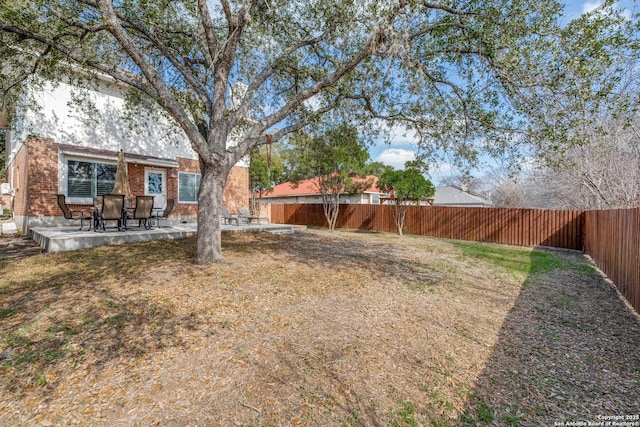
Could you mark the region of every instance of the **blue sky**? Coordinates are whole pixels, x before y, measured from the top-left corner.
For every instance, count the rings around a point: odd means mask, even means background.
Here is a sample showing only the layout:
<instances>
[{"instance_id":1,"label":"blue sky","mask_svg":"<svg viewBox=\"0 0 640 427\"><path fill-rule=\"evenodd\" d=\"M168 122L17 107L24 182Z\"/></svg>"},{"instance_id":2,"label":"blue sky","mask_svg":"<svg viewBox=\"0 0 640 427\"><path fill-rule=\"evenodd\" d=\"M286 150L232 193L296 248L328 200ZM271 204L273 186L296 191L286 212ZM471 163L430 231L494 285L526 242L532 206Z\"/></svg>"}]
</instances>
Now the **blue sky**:
<instances>
[{"instance_id":1,"label":"blue sky","mask_svg":"<svg viewBox=\"0 0 640 427\"><path fill-rule=\"evenodd\" d=\"M416 141L411 132L407 132L401 128L397 128L391 130L391 140L389 144L381 143L369 148L372 161L379 161L397 168L402 168L405 162L414 158L417 146ZM603 1L597 0L586 1L580 0L567 0L564 5L566 5L562 19L562 23L567 23L573 19L577 18L580 14L591 11L603 3ZM432 171L431 176L434 183L438 184L439 179L457 173L448 164L442 163L437 171ZM640 9L634 0L622 0L617 2L615 7L619 9L626 9L629 13L630 18L632 10Z\"/></svg>"}]
</instances>

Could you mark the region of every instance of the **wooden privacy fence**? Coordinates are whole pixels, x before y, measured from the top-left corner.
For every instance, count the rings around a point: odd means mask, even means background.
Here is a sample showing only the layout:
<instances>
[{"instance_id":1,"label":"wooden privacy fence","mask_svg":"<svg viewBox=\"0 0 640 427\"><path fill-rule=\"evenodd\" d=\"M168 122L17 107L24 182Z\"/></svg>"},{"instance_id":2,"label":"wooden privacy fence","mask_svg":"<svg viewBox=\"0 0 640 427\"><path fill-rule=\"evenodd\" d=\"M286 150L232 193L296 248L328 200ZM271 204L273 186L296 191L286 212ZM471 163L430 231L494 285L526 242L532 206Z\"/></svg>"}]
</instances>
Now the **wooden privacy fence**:
<instances>
[{"instance_id":1,"label":"wooden privacy fence","mask_svg":"<svg viewBox=\"0 0 640 427\"><path fill-rule=\"evenodd\" d=\"M467 207L422 206L409 208L405 221L405 233L410 234L483 242L489 242L525 246L544 246L580 250L590 255L596 264L616 285L622 294L640 314L640 208L592 211L584 211ZM397 232L391 207L384 205L341 205L336 227L384 232ZM273 223L308 225L322 227L327 226L321 204L271 204L271 219Z\"/></svg>"},{"instance_id":2,"label":"wooden privacy fence","mask_svg":"<svg viewBox=\"0 0 640 427\"><path fill-rule=\"evenodd\" d=\"M500 243L524 246L546 246L582 250L583 220L583 211L470 207L420 206L422 207L409 207L405 220L405 233L410 234L474 241ZM359 229L381 232L397 232L391 208L386 205L355 205L341 205L336 225L337 228ZM321 204L272 204L271 209L271 221L277 223L319 226L327 226Z\"/></svg>"},{"instance_id":3,"label":"wooden privacy fence","mask_svg":"<svg viewBox=\"0 0 640 427\"><path fill-rule=\"evenodd\" d=\"M594 261L599 268L613 281L620 292L634 308L640 314L640 208L628 209L596 210L585 212L585 219L584 250Z\"/></svg>"}]
</instances>

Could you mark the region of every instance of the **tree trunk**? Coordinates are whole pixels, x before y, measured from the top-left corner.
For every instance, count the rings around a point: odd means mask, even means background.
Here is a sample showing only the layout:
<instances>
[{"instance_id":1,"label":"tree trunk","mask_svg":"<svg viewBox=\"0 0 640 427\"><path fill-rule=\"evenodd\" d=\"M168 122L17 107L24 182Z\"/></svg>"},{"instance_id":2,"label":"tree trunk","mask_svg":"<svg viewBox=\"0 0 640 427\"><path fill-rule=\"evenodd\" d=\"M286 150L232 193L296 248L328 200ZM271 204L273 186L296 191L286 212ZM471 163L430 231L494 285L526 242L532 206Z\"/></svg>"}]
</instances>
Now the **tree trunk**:
<instances>
[{"instance_id":1,"label":"tree trunk","mask_svg":"<svg viewBox=\"0 0 640 427\"><path fill-rule=\"evenodd\" d=\"M198 208L196 249L196 253L193 259L195 263L200 264L223 261L221 246L221 211L224 189L227 181L228 173L223 168L212 165L207 165L201 160L201 180L198 198Z\"/></svg>"},{"instance_id":2,"label":"tree trunk","mask_svg":"<svg viewBox=\"0 0 640 427\"><path fill-rule=\"evenodd\" d=\"M403 205L400 205L396 203L393 207L393 215L397 228L398 234L402 236L403 234L403 229L404 221L407 209L407 207Z\"/></svg>"},{"instance_id":3,"label":"tree trunk","mask_svg":"<svg viewBox=\"0 0 640 427\"><path fill-rule=\"evenodd\" d=\"M407 210L407 206L401 205L399 209L398 221L397 223L399 235L403 236L403 230L405 218Z\"/></svg>"},{"instance_id":4,"label":"tree trunk","mask_svg":"<svg viewBox=\"0 0 640 427\"><path fill-rule=\"evenodd\" d=\"M334 230L338 215L339 209L339 193L336 198L336 195L332 193L323 195L323 208L325 216L329 229L330 230Z\"/></svg>"},{"instance_id":5,"label":"tree trunk","mask_svg":"<svg viewBox=\"0 0 640 427\"><path fill-rule=\"evenodd\" d=\"M334 231L339 211L339 202L332 202L332 208L328 217L329 223L329 229Z\"/></svg>"}]
</instances>

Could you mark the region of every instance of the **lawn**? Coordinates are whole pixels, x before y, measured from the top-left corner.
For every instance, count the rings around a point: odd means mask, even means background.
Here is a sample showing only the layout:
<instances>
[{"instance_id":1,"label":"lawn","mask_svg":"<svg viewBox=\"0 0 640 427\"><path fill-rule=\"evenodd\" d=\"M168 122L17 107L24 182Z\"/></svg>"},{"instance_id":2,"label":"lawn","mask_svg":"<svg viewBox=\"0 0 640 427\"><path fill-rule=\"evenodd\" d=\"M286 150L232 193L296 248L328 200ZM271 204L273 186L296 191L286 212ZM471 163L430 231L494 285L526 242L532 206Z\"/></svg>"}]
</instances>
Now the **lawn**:
<instances>
[{"instance_id":1,"label":"lawn","mask_svg":"<svg viewBox=\"0 0 640 427\"><path fill-rule=\"evenodd\" d=\"M640 396L640 321L585 257L577 253L536 251L531 249L382 234L312 230L292 235L233 233L222 238L226 263L201 267L190 263L194 243L191 239L113 246L75 252L37 255L0 264L0 425L207 425L284 426L552 425L564 421L597 421L600 415L637 415Z\"/></svg>"}]
</instances>

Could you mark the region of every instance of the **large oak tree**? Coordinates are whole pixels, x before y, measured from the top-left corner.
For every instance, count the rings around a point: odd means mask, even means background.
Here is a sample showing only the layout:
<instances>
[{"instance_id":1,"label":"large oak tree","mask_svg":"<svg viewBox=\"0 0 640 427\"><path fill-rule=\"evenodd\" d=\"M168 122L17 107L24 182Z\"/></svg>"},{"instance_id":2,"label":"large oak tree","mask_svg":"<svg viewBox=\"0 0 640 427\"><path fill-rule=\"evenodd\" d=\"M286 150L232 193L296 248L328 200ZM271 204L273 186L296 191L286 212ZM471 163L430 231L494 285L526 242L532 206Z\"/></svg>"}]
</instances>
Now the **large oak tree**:
<instances>
[{"instance_id":1,"label":"large oak tree","mask_svg":"<svg viewBox=\"0 0 640 427\"><path fill-rule=\"evenodd\" d=\"M499 152L515 143L513 129L521 129L527 113L514 108L528 104L512 101L548 84L542 71L561 46L557 21L562 6L555 0L445 0L341 1L319 0L0 0L0 53L5 72L0 77L0 87L5 101L32 73L53 81L82 67L87 78L96 73L109 76L131 89L135 99L150 99L180 127L199 156L202 176L198 199L198 229L195 262L221 260L220 217L223 190L231 168L254 147L264 142L268 133L273 143L338 108L353 124L386 119L391 127L401 121L406 128L418 133L422 145L433 153L445 148L459 158L476 158L479 149ZM246 88L232 95L232 87ZM227 144L232 135L238 144ZM582 59L588 62L589 50Z\"/></svg>"}]
</instances>

